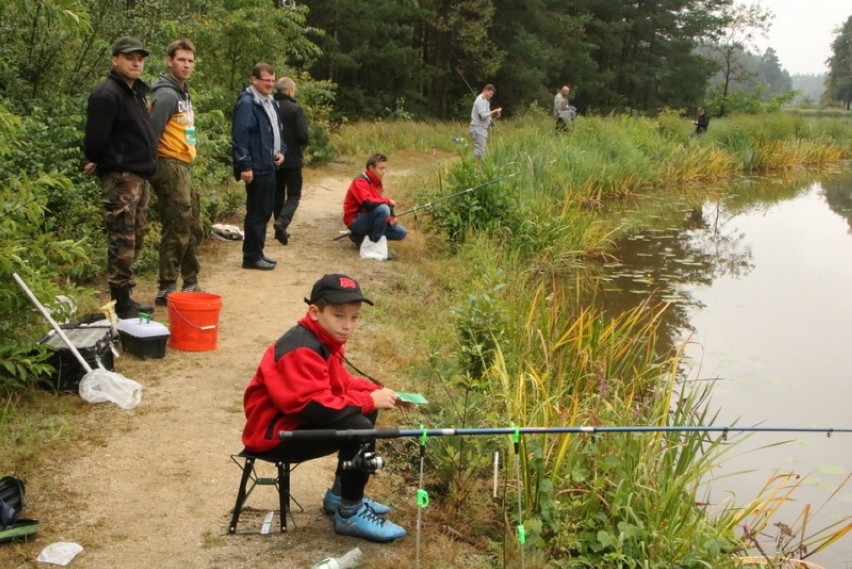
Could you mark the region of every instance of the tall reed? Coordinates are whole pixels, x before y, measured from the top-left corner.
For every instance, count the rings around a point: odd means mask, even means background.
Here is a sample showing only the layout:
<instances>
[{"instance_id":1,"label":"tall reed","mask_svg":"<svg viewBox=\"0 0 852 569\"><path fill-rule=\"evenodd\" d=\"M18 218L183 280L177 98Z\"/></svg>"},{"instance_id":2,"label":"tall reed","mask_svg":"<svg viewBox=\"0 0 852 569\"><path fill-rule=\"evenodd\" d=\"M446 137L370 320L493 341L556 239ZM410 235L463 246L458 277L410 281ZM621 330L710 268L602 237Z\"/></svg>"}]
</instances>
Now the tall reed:
<instances>
[{"instance_id":1,"label":"tall reed","mask_svg":"<svg viewBox=\"0 0 852 569\"><path fill-rule=\"evenodd\" d=\"M701 480L727 448L720 440L711 440L700 433L644 433L609 436L548 435L525 438L522 469L525 516L534 520L534 539L550 559L573 559L567 566L615 567L646 559L652 567L724 566L733 564L728 553L736 547L738 540L699 505L697 494ZM528 287L516 282L509 285L514 302L527 306L526 318L514 320L513 334L495 359L488 384L494 387L490 400L499 403L514 423L530 426L579 425L706 425L712 421L703 405L706 391L687 391L677 380L678 357L660 360L654 350L655 331L665 306L644 306L610 319L588 307L576 308L562 282L540 284L532 295L520 292Z\"/></svg>"}]
</instances>

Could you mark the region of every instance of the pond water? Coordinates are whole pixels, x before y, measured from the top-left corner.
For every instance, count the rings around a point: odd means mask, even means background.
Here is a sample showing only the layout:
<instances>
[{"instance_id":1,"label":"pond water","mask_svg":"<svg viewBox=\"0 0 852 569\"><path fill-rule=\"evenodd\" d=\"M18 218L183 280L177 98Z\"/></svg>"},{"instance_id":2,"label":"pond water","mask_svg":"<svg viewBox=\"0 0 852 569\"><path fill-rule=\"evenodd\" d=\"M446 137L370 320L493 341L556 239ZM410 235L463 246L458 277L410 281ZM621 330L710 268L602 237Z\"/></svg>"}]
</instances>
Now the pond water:
<instances>
[{"instance_id":1,"label":"pond water","mask_svg":"<svg viewBox=\"0 0 852 569\"><path fill-rule=\"evenodd\" d=\"M685 344L685 378L690 381L712 381L711 409L719 411L715 425L852 429L852 341L849 336L852 312L852 168L793 180L744 180L720 190L713 199L684 197L682 201L643 199L629 218L643 213L644 230L618 244L619 261L606 269L604 292L598 299L607 311L622 311L649 297L670 302L660 342L671 345ZM793 527L799 514L808 503L811 509L808 534L852 514L852 481L831 497L852 470L852 434L757 433L740 439L734 453L719 467L708 487L712 503L732 496L737 504L754 499L774 473L796 473L804 480L775 520ZM852 533L826 551L808 559L830 569L852 569Z\"/></svg>"}]
</instances>

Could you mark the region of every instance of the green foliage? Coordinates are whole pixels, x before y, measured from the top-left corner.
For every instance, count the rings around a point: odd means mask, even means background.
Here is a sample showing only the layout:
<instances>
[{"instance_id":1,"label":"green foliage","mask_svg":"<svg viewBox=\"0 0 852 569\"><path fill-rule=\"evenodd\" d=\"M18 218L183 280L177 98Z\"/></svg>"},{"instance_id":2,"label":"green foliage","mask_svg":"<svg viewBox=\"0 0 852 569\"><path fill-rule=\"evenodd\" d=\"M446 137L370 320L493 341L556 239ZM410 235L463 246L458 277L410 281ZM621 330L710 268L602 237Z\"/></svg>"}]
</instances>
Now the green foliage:
<instances>
[{"instance_id":1,"label":"green foliage","mask_svg":"<svg viewBox=\"0 0 852 569\"><path fill-rule=\"evenodd\" d=\"M331 137L331 123L333 106L336 98L336 87L332 82L314 80L305 73L295 78L298 83L298 89L297 98L305 109L308 120L310 143L303 151L303 158L305 165L317 166L329 163L337 157L337 150L332 146Z\"/></svg>"},{"instance_id":2,"label":"green foliage","mask_svg":"<svg viewBox=\"0 0 852 569\"><path fill-rule=\"evenodd\" d=\"M472 190L455 197L437 203L430 209L431 229L443 237L448 244L455 246L462 244L471 232L482 231L492 236L501 234L507 237L513 227L518 227L521 223L520 201L515 181L506 177L513 173L487 168L477 169L473 161L467 160L459 163L449 170L441 181L441 185L448 184L451 190L444 192L439 186L439 192L449 195ZM435 201L441 198L434 194L429 201Z\"/></svg>"},{"instance_id":3,"label":"green foliage","mask_svg":"<svg viewBox=\"0 0 852 569\"><path fill-rule=\"evenodd\" d=\"M751 90L737 89L725 95L720 87L714 87L710 92L707 105L709 109L724 109L725 113L756 114L771 113L780 111L782 107L792 101L797 94L792 91L767 97L765 94L767 90L767 85L760 85Z\"/></svg>"},{"instance_id":4,"label":"green foliage","mask_svg":"<svg viewBox=\"0 0 852 569\"><path fill-rule=\"evenodd\" d=\"M306 25L306 9L302 6L277 10L272 2L259 0L237 2L212 2L209 9L195 15L191 34L199 49L199 64L196 72L195 83L206 87L210 92L210 107L228 111L228 115L237 95L250 80L251 70L256 62L265 61L273 65L280 75L308 66L321 53L311 39L322 35L319 31Z\"/></svg>"},{"instance_id":5,"label":"green foliage","mask_svg":"<svg viewBox=\"0 0 852 569\"><path fill-rule=\"evenodd\" d=\"M487 272L478 281L470 284L473 291L468 293L465 305L453 308L458 336L458 359L460 368L465 375L475 379L481 378L487 369L492 365L507 325L507 317L505 309L501 307L500 293L503 288L499 275L492 275Z\"/></svg>"},{"instance_id":6,"label":"green foliage","mask_svg":"<svg viewBox=\"0 0 852 569\"><path fill-rule=\"evenodd\" d=\"M75 241L85 253L85 259L102 259L105 255L105 242L102 230L102 215L100 207L100 190L96 179L82 175L81 166L84 162L81 149L81 137L79 126L82 121L80 99L60 96L55 97L52 107L36 106L22 119L20 131L16 135L16 141L7 157L7 161L0 169L4 177L18 176L20 172L44 172L63 180L62 186L44 192L39 198L44 200L44 214L41 229L52 233L58 239ZM81 262L67 268L67 275L76 280L91 279L98 274L101 265Z\"/></svg>"},{"instance_id":7,"label":"green foliage","mask_svg":"<svg viewBox=\"0 0 852 569\"><path fill-rule=\"evenodd\" d=\"M5 164L0 174L0 337L5 338L0 348L0 393L28 384L46 369L42 362L46 352L35 344L44 332L45 326L40 314L33 311L29 300L12 277L12 273L19 273L35 294L48 308L59 309L53 300L60 292L74 299L82 306L86 297L68 279L69 271L77 264L86 261L85 252L78 242L60 239L51 229L53 225L47 216L47 196L59 192L68 192L71 188L70 180L59 174L18 168L12 158L21 151L22 121L0 106L0 160Z\"/></svg>"},{"instance_id":8,"label":"green foliage","mask_svg":"<svg viewBox=\"0 0 852 569\"><path fill-rule=\"evenodd\" d=\"M322 53L311 69L312 75L345 86L346 97L338 101L344 115L354 117L387 117L401 97L410 102L423 100L421 96L408 90L411 82L420 76L420 64L417 47L411 41L417 34L414 29L415 22L422 21L426 9L415 2L368 2L364 0L314 0L303 3L309 8L308 25L327 31L317 40Z\"/></svg>"},{"instance_id":9,"label":"green foliage","mask_svg":"<svg viewBox=\"0 0 852 569\"><path fill-rule=\"evenodd\" d=\"M824 96L828 100L840 101L844 104L844 108L848 111L852 106L852 15L845 22L831 45L832 55L829 59L829 72L827 80L827 89Z\"/></svg>"}]
</instances>

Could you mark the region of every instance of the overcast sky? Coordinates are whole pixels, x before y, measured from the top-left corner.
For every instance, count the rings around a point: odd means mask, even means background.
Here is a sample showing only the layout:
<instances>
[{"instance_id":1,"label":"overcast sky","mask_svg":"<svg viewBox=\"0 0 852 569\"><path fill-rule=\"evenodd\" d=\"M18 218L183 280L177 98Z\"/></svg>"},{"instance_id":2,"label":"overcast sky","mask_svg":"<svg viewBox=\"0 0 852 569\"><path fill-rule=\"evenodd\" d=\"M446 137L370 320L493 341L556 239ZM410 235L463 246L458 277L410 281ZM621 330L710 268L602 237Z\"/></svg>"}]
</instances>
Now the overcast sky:
<instances>
[{"instance_id":1,"label":"overcast sky","mask_svg":"<svg viewBox=\"0 0 852 569\"><path fill-rule=\"evenodd\" d=\"M842 26L852 13L852 6L848 0L761 0L761 5L775 13L768 39L758 39L762 54L766 47L771 47L776 51L782 67L792 74L818 73L828 72L825 62L832 54L830 46L834 39L833 30Z\"/></svg>"}]
</instances>

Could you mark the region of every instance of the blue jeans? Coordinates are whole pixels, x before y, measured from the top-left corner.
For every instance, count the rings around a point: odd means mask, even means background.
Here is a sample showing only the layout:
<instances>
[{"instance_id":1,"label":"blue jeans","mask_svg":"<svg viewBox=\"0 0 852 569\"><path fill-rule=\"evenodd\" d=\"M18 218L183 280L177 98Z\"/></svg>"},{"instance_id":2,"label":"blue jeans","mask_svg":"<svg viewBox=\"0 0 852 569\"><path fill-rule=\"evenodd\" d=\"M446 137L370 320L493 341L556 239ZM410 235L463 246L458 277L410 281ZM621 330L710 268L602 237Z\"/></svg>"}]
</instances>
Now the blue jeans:
<instances>
[{"instance_id":1,"label":"blue jeans","mask_svg":"<svg viewBox=\"0 0 852 569\"><path fill-rule=\"evenodd\" d=\"M399 224L392 226L388 225L388 219L390 216L390 207L386 204L382 204L369 211L359 214L349 227L353 237L359 245L365 235L369 236L371 241L378 242L383 235L389 240L401 240L405 238L407 234L407 229Z\"/></svg>"}]
</instances>

